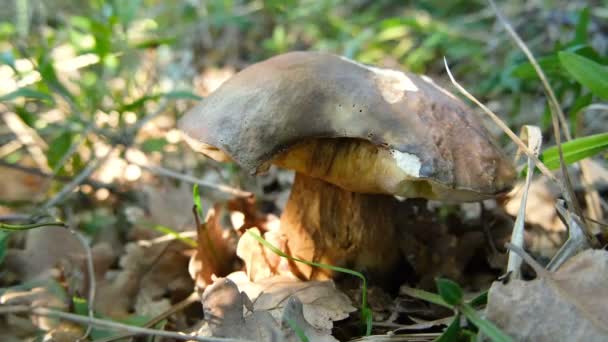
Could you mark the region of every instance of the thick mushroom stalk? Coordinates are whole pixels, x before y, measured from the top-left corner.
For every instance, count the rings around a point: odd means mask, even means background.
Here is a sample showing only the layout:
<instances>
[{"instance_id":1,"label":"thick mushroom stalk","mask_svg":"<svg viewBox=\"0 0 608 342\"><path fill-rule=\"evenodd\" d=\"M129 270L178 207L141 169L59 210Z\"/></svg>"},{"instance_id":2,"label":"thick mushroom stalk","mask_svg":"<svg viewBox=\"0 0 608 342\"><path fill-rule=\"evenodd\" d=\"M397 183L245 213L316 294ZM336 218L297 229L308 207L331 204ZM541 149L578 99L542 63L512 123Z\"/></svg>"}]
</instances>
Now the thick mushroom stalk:
<instances>
[{"instance_id":1,"label":"thick mushroom stalk","mask_svg":"<svg viewBox=\"0 0 608 342\"><path fill-rule=\"evenodd\" d=\"M476 116L461 101L426 77L400 71L367 66L335 55L311 52L292 52L249 66L230 79L180 120L180 128L198 143L200 151L214 159L222 161L232 160L251 173L258 173L272 164L296 171L297 175L291 196L283 214L281 223L290 253L303 259L364 270L371 274L388 273L400 258L394 211L397 206L393 195L411 198L427 198L453 202L474 201L492 197L510 188L515 176L514 168ZM312 269L304 265L295 265L304 278L322 278L330 275L325 271Z\"/></svg>"},{"instance_id":2,"label":"thick mushroom stalk","mask_svg":"<svg viewBox=\"0 0 608 342\"><path fill-rule=\"evenodd\" d=\"M384 279L399 262L400 254L395 219L396 200L391 196L375 194L365 194L348 191L326 182L297 172L294 184L288 201L281 217L281 231L287 239L287 251L290 255L303 259L331 265L339 265L367 272L375 280ZM292 270L297 276L307 279L324 279L333 277L332 272L326 269L311 267L302 263L292 263Z\"/></svg>"}]
</instances>

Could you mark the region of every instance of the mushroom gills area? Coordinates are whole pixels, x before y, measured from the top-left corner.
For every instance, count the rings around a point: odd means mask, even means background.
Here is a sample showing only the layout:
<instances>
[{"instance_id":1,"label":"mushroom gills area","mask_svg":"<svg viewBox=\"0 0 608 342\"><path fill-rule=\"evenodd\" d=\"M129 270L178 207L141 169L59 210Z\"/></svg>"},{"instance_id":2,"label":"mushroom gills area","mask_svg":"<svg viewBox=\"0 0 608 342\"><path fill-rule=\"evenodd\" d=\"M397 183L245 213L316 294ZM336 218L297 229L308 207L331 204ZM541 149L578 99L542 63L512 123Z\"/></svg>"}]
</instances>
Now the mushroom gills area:
<instances>
[{"instance_id":1,"label":"mushroom gills area","mask_svg":"<svg viewBox=\"0 0 608 342\"><path fill-rule=\"evenodd\" d=\"M325 181L353 192L397 195L409 198L419 197L434 198L433 189L427 180L416 179L417 175L412 174L412 165L404 165L398 162L403 153L395 152L362 139L342 138L320 138L303 141L293 146L273 159L272 163L278 166L296 171ZM408 155L409 159L415 164L417 157L413 155Z\"/></svg>"},{"instance_id":2,"label":"mushroom gills area","mask_svg":"<svg viewBox=\"0 0 608 342\"><path fill-rule=\"evenodd\" d=\"M381 282L387 280L401 260L398 237L394 220L397 203L393 196L376 194L365 194L352 192L318 179L297 172L291 194L281 218L281 230L287 238L287 252L293 256L303 259L332 265L346 267L366 272L371 278ZM306 279L326 279L334 276L330 270L311 267L301 263L292 263L292 269L300 277Z\"/></svg>"}]
</instances>

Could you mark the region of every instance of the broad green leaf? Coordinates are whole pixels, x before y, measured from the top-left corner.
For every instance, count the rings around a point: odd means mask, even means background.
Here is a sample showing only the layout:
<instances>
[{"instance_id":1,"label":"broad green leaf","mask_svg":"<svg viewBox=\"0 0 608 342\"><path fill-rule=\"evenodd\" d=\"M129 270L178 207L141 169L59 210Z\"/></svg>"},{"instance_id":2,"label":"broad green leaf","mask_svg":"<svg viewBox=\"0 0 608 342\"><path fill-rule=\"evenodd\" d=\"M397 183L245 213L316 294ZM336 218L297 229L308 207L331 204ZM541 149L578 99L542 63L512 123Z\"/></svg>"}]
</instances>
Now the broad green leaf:
<instances>
[{"instance_id":1,"label":"broad green leaf","mask_svg":"<svg viewBox=\"0 0 608 342\"><path fill-rule=\"evenodd\" d=\"M592 156L604 151L608 148L608 132L599 134L587 136L575 139L561 144L565 162L571 164L578 161ZM559 168L560 164L559 156L557 146L553 146L543 151L539 159L551 170Z\"/></svg>"},{"instance_id":2,"label":"broad green leaf","mask_svg":"<svg viewBox=\"0 0 608 342\"><path fill-rule=\"evenodd\" d=\"M53 170L56 167L58 162L60 161L70 148L73 140L73 134L70 132L64 132L57 137L49 144L49 148L47 152L47 157L49 165Z\"/></svg>"},{"instance_id":3,"label":"broad green leaf","mask_svg":"<svg viewBox=\"0 0 608 342\"><path fill-rule=\"evenodd\" d=\"M0 102L9 101L13 100L20 97L35 99L51 102L53 102L53 98L48 94L28 88L21 88L4 95L0 97Z\"/></svg>"},{"instance_id":4,"label":"broad green leaf","mask_svg":"<svg viewBox=\"0 0 608 342\"><path fill-rule=\"evenodd\" d=\"M162 151L164 147L168 144L168 141L164 138L150 138L141 143L141 147L142 151L148 153L158 151L158 152Z\"/></svg>"},{"instance_id":5,"label":"broad green leaf","mask_svg":"<svg viewBox=\"0 0 608 342\"><path fill-rule=\"evenodd\" d=\"M444 331L435 341L436 342L446 342L457 341L460 329L460 316L459 314L454 317L454 318L448 327Z\"/></svg>"},{"instance_id":6,"label":"broad green leaf","mask_svg":"<svg viewBox=\"0 0 608 342\"><path fill-rule=\"evenodd\" d=\"M563 66L572 76L576 80L591 91L595 95L605 100L608 100L608 67L600 64L592 60L574 53L566 51L559 52L559 60Z\"/></svg>"},{"instance_id":7,"label":"broad green leaf","mask_svg":"<svg viewBox=\"0 0 608 342\"><path fill-rule=\"evenodd\" d=\"M487 290L486 290L474 298L469 301L468 300L468 304L474 307L486 305L487 304L488 292Z\"/></svg>"},{"instance_id":8,"label":"broad green leaf","mask_svg":"<svg viewBox=\"0 0 608 342\"><path fill-rule=\"evenodd\" d=\"M436 279L436 284L439 293L443 300L449 304L456 306L463 302L463 294L462 290L458 284L448 279L442 278Z\"/></svg>"},{"instance_id":9,"label":"broad green leaf","mask_svg":"<svg viewBox=\"0 0 608 342\"><path fill-rule=\"evenodd\" d=\"M459 307L461 313L470 321L486 336L491 340L495 342L510 342L514 340L506 334L497 327L491 321L484 319L480 317L476 310L467 304L463 304L463 305Z\"/></svg>"}]
</instances>

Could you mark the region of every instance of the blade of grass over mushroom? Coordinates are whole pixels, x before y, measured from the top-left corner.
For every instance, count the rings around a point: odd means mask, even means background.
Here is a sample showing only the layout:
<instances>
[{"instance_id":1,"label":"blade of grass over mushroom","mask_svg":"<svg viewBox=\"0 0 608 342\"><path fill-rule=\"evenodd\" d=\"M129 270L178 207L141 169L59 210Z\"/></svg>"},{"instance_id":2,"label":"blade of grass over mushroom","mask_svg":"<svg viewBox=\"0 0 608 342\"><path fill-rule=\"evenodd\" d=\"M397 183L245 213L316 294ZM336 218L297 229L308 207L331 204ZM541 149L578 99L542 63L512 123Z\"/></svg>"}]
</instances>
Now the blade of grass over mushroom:
<instances>
[{"instance_id":1,"label":"blade of grass over mushroom","mask_svg":"<svg viewBox=\"0 0 608 342\"><path fill-rule=\"evenodd\" d=\"M563 184L558 180L544 164L526 145L505 123L498 115L493 112L476 98L461 85L456 81L451 72L446 58L444 56L444 64L449 78L458 91L481 108L501 129L518 147L523 152L531 159L532 159L537 167L543 174L554 182L563 190L564 188Z\"/></svg>"},{"instance_id":2,"label":"blade of grass over mushroom","mask_svg":"<svg viewBox=\"0 0 608 342\"><path fill-rule=\"evenodd\" d=\"M564 159L561 144L560 122L567 141L572 139L569 128L568 122L562 110L553 90L550 85L543 71L523 40L519 36L510 23L497 7L493 0L488 0L498 19L528 59L533 66L542 84L549 99L549 104L551 111L551 118L555 140L560 162L561 171L564 183L563 190L563 195L567 200L569 205L578 216L583 216L582 210L575 196L570 177Z\"/></svg>"},{"instance_id":3,"label":"blade of grass over mushroom","mask_svg":"<svg viewBox=\"0 0 608 342\"><path fill-rule=\"evenodd\" d=\"M274 253L282 257L311 266L318 267L330 270L355 276L362 280L361 306L362 318L366 326L366 335L371 335L372 321L371 310L368 306L367 301L367 281L365 277L362 273L349 269L305 260L290 256L285 253L278 248L267 241L261 236L249 230L246 232L264 246L271 250Z\"/></svg>"}]
</instances>

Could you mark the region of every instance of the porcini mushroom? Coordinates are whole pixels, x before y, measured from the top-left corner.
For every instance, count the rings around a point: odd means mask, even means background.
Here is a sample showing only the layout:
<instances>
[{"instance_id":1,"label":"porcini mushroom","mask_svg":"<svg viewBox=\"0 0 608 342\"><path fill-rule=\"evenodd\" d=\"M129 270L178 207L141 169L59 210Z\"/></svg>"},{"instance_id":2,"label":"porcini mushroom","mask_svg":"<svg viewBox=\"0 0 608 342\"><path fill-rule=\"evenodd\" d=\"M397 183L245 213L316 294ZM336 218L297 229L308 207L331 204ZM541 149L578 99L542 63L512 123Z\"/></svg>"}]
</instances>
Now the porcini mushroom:
<instances>
[{"instance_id":1,"label":"porcini mushroom","mask_svg":"<svg viewBox=\"0 0 608 342\"><path fill-rule=\"evenodd\" d=\"M515 175L513 167L474 114L461 101L426 77L399 71L368 66L330 54L311 52L292 52L252 65L235 75L181 119L178 127L199 143L201 152L219 161L232 160L253 174L264 171L272 164L297 171L292 191L281 218L281 229L287 240L288 252L299 258L381 274L390 271L400 260L394 211L397 203L393 195L409 198L419 197L453 202L476 201L492 197L509 189ZM305 278L323 278L329 275L328 271L297 264L297 272Z\"/></svg>"}]
</instances>

